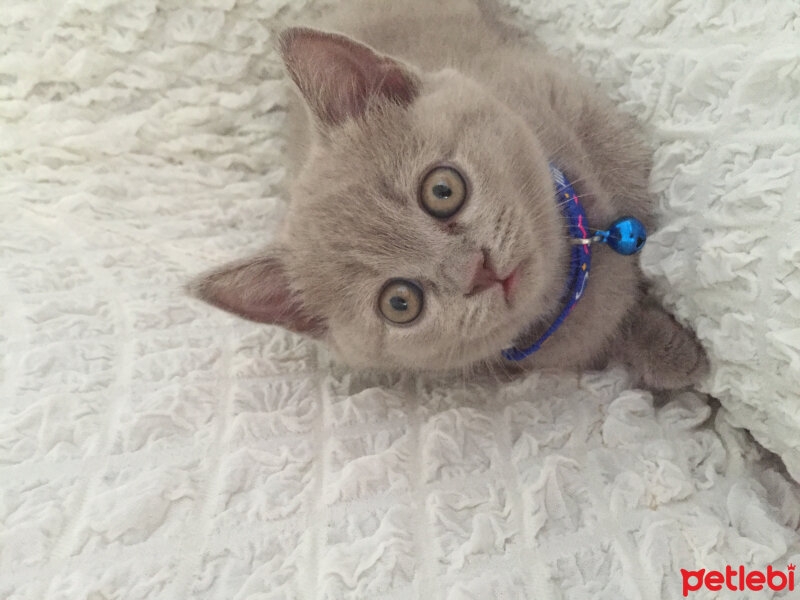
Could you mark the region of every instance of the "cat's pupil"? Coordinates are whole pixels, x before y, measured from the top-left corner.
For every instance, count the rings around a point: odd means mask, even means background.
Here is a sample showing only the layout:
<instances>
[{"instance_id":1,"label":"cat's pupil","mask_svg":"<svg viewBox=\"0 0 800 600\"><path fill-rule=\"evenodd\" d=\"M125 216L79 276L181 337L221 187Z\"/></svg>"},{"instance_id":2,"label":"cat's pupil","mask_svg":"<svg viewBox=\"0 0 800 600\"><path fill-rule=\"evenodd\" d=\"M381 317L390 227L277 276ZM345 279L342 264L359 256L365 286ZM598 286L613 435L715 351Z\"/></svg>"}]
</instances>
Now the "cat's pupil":
<instances>
[{"instance_id":1,"label":"cat's pupil","mask_svg":"<svg viewBox=\"0 0 800 600\"><path fill-rule=\"evenodd\" d=\"M408 304L407 300L397 296L393 296L389 301L392 308L397 311L406 311L408 308Z\"/></svg>"},{"instance_id":2,"label":"cat's pupil","mask_svg":"<svg viewBox=\"0 0 800 600\"><path fill-rule=\"evenodd\" d=\"M435 196L440 199L446 199L450 197L453 193L451 188L445 184L440 183L433 186L432 191Z\"/></svg>"}]
</instances>

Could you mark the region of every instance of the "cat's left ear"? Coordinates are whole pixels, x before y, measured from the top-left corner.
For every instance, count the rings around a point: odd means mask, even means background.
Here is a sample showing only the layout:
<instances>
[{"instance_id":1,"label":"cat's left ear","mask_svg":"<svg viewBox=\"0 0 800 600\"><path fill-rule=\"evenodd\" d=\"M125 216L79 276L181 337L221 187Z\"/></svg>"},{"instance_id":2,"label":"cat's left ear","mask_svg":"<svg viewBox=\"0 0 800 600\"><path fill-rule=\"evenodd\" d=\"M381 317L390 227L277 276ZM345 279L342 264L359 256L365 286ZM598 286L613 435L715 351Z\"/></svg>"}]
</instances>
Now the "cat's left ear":
<instances>
[{"instance_id":1,"label":"cat's left ear","mask_svg":"<svg viewBox=\"0 0 800 600\"><path fill-rule=\"evenodd\" d=\"M267 256L261 256L226 265L191 282L186 287L187 293L217 307L249 320L281 326L292 331L317 338L323 337L327 330L326 321L308 310L299 294L292 286L284 265L278 252Z\"/></svg>"},{"instance_id":2,"label":"cat's left ear","mask_svg":"<svg viewBox=\"0 0 800 600\"><path fill-rule=\"evenodd\" d=\"M338 125L350 118L361 116L366 110L371 100L379 99L388 100L402 106L409 105L418 94L419 80L409 69L393 59L379 54L367 46L341 35L304 28L291 28L284 31L279 37L279 50L292 78L317 118L325 125Z\"/></svg>"}]
</instances>

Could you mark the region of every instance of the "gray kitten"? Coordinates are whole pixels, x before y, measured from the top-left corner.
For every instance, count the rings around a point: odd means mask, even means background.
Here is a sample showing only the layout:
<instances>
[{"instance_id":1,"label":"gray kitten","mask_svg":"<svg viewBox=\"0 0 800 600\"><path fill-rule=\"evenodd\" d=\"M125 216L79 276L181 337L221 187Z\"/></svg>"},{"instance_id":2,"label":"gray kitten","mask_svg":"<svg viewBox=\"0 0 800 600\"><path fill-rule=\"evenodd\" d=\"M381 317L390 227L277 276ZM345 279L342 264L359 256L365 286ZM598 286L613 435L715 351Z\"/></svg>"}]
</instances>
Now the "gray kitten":
<instances>
[{"instance_id":1,"label":"gray kitten","mask_svg":"<svg viewBox=\"0 0 800 600\"><path fill-rule=\"evenodd\" d=\"M386 369L436 370L510 367L500 352L513 345L521 348L539 338L562 310L572 248L548 166L552 162L567 174L584 206L589 225L597 230L628 214L652 226L653 202L647 188L650 158L634 124L567 65L556 62L499 17L499 8L484 0L395 0L383 2L356 0L339 9L331 28L344 34L290 27L280 35L279 50L300 96L290 112L291 204L276 243L261 255L216 270L192 284L193 293L209 303L252 320L277 325L327 342L343 361L353 366ZM695 336L646 296L637 259L595 246L590 279L581 301L539 351L515 365L525 368L598 368L612 361L625 363L645 386L667 389L693 384L707 372L707 359Z\"/></svg>"}]
</instances>

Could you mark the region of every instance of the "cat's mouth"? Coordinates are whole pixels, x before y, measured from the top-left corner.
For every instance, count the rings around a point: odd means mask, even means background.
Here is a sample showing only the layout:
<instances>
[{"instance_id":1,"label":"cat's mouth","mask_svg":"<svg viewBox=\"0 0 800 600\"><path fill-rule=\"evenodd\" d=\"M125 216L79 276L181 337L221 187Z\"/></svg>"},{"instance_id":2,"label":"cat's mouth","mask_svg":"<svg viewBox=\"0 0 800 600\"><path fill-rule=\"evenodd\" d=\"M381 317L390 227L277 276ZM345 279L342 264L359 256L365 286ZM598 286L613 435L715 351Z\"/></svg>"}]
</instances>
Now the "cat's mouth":
<instances>
[{"instance_id":1,"label":"cat's mouth","mask_svg":"<svg viewBox=\"0 0 800 600\"><path fill-rule=\"evenodd\" d=\"M518 263L506 276L496 274L494 271L487 270L473 281L473 287L465 296L470 297L491 290L502 290L503 296L507 305L511 304L515 295L519 282L522 263Z\"/></svg>"}]
</instances>

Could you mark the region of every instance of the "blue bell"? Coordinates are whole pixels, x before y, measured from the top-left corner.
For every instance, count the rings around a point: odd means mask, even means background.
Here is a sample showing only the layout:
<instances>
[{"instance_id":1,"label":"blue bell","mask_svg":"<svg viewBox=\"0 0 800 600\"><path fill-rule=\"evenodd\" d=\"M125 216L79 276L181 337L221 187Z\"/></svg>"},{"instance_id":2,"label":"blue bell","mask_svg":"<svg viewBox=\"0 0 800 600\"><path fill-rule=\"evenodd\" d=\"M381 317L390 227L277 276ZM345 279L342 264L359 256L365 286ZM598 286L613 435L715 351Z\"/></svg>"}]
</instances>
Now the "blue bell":
<instances>
[{"instance_id":1,"label":"blue bell","mask_svg":"<svg viewBox=\"0 0 800 600\"><path fill-rule=\"evenodd\" d=\"M638 253L644 246L647 238L646 230L642 222L633 217L622 217L613 222L607 231L600 231L596 233L596 240L602 243L605 243L616 252L623 255L630 255Z\"/></svg>"}]
</instances>

